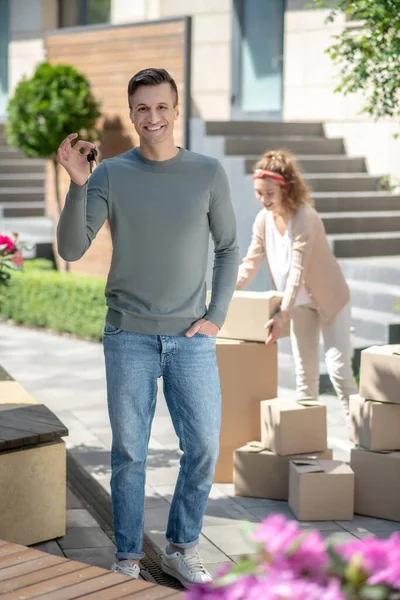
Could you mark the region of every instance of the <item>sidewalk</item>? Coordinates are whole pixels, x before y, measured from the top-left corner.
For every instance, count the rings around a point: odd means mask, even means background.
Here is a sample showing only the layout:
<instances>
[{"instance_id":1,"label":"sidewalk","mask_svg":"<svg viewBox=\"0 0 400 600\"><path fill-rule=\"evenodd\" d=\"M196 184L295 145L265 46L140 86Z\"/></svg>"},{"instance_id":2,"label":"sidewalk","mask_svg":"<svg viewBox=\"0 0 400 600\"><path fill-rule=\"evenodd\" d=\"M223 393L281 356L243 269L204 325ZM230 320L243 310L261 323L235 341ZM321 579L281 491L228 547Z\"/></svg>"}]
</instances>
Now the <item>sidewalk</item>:
<instances>
[{"instance_id":1,"label":"sidewalk","mask_svg":"<svg viewBox=\"0 0 400 600\"><path fill-rule=\"evenodd\" d=\"M47 405L69 428L70 434L66 441L69 450L77 461L109 492L111 439L106 404L104 362L101 344L76 340L39 331L0 323L0 364L34 396L38 402ZM213 486L201 536L200 551L209 570L213 573L223 564L234 560L243 553L250 553L254 550L243 537L242 526L243 521L259 522L274 511L293 517L286 502L234 497L232 484ZM169 508L179 467L180 452L164 400L160 390L151 436L147 469L145 532L159 548L165 545L164 535ZM301 523L304 528L319 528L324 537L336 542L343 542L355 536L362 538L371 532L383 538L400 529L400 523L359 516L350 522L331 522ZM328 405L329 443L334 450L334 458L347 460L351 446L347 439L340 404L334 396L321 396L321 400ZM109 549L99 551L109 563ZM293 396L293 392L281 389L280 395ZM89 562L83 555L78 559ZM99 552L96 546L94 554Z\"/></svg>"}]
</instances>

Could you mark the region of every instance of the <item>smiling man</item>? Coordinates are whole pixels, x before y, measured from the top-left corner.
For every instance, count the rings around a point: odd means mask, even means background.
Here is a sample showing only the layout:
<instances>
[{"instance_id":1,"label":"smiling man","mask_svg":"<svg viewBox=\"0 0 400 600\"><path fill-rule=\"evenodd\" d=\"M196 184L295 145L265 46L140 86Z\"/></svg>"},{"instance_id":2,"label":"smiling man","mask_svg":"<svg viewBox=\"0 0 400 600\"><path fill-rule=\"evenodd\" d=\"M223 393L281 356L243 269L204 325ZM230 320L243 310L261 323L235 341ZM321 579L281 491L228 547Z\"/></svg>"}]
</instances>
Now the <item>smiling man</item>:
<instances>
[{"instance_id":1,"label":"smiling man","mask_svg":"<svg viewBox=\"0 0 400 600\"><path fill-rule=\"evenodd\" d=\"M196 549L217 459L221 410L220 387L216 358L215 337L224 320L236 281L238 266L238 250L235 221L225 172L217 160L175 146L174 125L179 114L177 85L164 69L146 69L136 74L127 85L130 117L139 136L140 146L112 159L104 160L89 178L89 162L80 149L90 152L96 146L86 141L73 142L78 136L73 133L60 144L58 159L70 176L71 184L58 227L59 254L67 261L77 260L86 252L105 220L109 222L113 246L112 260L106 287L107 314L103 337L106 367L108 406L113 437L111 486L117 555L113 570L138 578L143 542L146 458L157 394L157 380L162 376L165 397L182 452L179 474L170 510L166 534L168 542L162 556L162 569L186 585L211 580ZM206 309L206 273L210 233L214 243L214 262L211 303Z\"/></svg>"}]
</instances>

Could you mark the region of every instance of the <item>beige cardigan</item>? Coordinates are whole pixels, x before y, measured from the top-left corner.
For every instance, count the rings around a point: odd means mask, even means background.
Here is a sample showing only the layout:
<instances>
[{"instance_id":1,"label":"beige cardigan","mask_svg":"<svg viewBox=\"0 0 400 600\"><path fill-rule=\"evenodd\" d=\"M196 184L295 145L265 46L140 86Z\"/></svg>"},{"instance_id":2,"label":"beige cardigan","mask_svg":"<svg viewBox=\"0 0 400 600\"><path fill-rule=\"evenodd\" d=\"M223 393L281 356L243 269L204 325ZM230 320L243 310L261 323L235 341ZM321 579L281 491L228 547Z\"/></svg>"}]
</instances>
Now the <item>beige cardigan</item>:
<instances>
[{"instance_id":1,"label":"beige cardigan","mask_svg":"<svg viewBox=\"0 0 400 600\"><path fill-rule=\"evenodd\" d=\"M337 314L350 300L349 289L339 266L329 246L322 220L316 211L310 205L302 205L292 217L292 232L293 236L292 259L286 287L281 305L281 311L273 316L281 327L290 317L290 311L294 304L300 285L304 285L311 299L325 318L330 322ZM258 214L254 223L251 243L239 269L236 290L243 289L253 280L260 268L265 257L269 267L265 241L266 231L266 209L263 208ZM271 273L269 269L272 282L275 288Z\"/></svg>"}]
</instances>

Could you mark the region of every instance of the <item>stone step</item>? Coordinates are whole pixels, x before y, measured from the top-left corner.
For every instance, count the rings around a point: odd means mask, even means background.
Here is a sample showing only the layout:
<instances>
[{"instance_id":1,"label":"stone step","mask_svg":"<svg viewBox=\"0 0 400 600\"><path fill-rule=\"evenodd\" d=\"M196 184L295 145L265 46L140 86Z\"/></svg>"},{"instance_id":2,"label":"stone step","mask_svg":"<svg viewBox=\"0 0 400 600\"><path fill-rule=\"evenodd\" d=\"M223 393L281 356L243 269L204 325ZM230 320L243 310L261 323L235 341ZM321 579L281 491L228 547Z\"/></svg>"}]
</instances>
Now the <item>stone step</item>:
<instances>
[{"instance_id":1,"label":"stone step","mask_svg":"<svg viewBox=\"0 0 400 600\"><path fill-rule=\"evenodd\" d=\"M376 340L381 344L394 343L400 343L400 314L395 312L391 313L364 308L352 307L352 323L355 335Z\"/></svg>"},{"instance_id":2,"label":"stone step","mask_svg":"<svg viewBox=\"0 0 400 600\"><path fill-rule=\"evenodd\" d=\"M236 135L262 135L285 136L292 135L311 136L323 136L324 132L322 123L302 122L283 122L273 121L269 122L261 121L208 121L206 124L206 135L217 135L221 136Z\"/></svg>"},{"instance_id":3,"label":"stone step","mask_svg":"<svg viewBox=\"0 0 400 600\"><path fill-rule=\"evenodd\" d=\"M47 242L52 244L54 233L54 221L49 217L43 216L41 217L16 217L0 218L0 231L6 235L11 235L14 231L18 232L21 240L31 243Z\"/></svg>"},{"instance_id":4,"label":"stone step","mask_svg":"<svg viewBox=\"0 0 400 600\"><path fill-rule=\"evenodd\" d=\"M324 154L344 154L344 149L343 141L341 138L333 139L329 139L322 137L316 137L287 136L283 137L271 136L251 136L236 136L225 138L225 155L262 155L265 151L284 149L292 152L295 154L307 155Z\"/></svg>"},{"instance_id":5,"label":"stone step","mask_svg":"<svg viewBox=\"0 0 400 600\"><path fill-rule=\"evenodd\" d=\"M348 258L339 260L340 265L345 278L353 281L370 282L376 285L382 284L389 285L395 284L396 285L400 283L400 250L396 256L360 258L354 259Z\"/></svg>"},{"instance_id":6,"label":"stone step","mask_svg":"<svg viewBox=\"0 0 400 600\"><path fill-rule=\"evenodd\" d=\"M23 175L14 173L0 173L0 188L7 188L14 187L18 188L25 187L31 188L33 186L44 185L46 177L44 172L40 173L28 173Z\"/></svg>"},{"instance_id":7,"label":"stone step","mask_svg":"<svg viewBox=\"0 0 400 600\"><path fill-rule=\"evenodd\" d=\"M0 216L5 218L10 217L24 217L45 216L46 212L46 202L26 202L14 203L6 202L0 204Z\"/></svg>"},{"instance_id":8,"label":"stone step","mask_svg":"<svg viewBox=\"0 0 400 600\"><path fill-rule=\"evenodd\" d=\"M321 215L325 228L327 234L352 234L363 233L386 232L400 231L400 210L395 211L364 211L340 213L334 212L327 212L321 213Z\"/></svg>"},{"instance_id":9,"label":"stone step","mask_svg":"<svg viewBox=\"0 0 400 600\"><path fill-rule=\"evenodd\" d=\"M353 258L387 256L398 256L400 253L400 228L398 231L379 233L353 233L328 235L328 240L334 253L337 258Z\"/></svg>"},{"instance_id":10,"label":"stone step","mask_svg":"<svg viewBox=\"0 0 400 600\"><path fill-rule=\"evenodd\" d=\"M336 173L359 172L365 172L366 170L365 159L361 157L349 157L345 155L303 155L301 154L296 156L297 161L303 172L310 173ZM259 155L245 158L245 173L252 173L255 163L260 159Z\"/></svg>"},{"instance_id":11,"label":"stone step","mask_svg":"<svg viewBox=\"0 0 400 600\"><path fill-rule=\"evenodd\" d=\"M380 191L376 192L344 192L340 193L336 192L313 192L312 196L316 210L321 213L332 212L381 211L393 211L400 210L400 195L391 194L387 192Z\"/></svg>"},{"instance_id":12,"label":"stone step","mask_svg":"<svg viewBox=\"0 0 400 600\"><path fill-rule=\"evenodd\" d=\"M45 187L33 187L0 187L0 206L2 206L5 202L10 203L29 202L33 201L34 202L43 201L45 197Z\"/></svg>"},{"instance_id":13,"label":"stone step","mask_svg":"<svg viewBox=\"0 0 400 600\"><path fill-rule=\"evenodd\" d=\"M28 158L21 151L15 148L8 146L4 145L0 145L0 160L5 159L14 159L19 158L24 159Z\"/></svg>"},{"instance_id":14,"label":"stone step","mask_svg":"<svg viewBox=\"0 0 400 600\"><path fill-rule=\"evenodd\" d=\"M14 173L22 176L28 173L46 173L46 161L41 159L34 159L20 158L18 159L0 159L0 174Z\"/></svg>"},{"instance_id":15,"label":"stone step","mask_svg":"<svg viewBox=\"0 0 400 600\"><path fill-rule=\"evenodd\" d=\"M305 174L305 179L310 188L311 191L318 192L353 192L380 191L381 185L381 177L377 176L372 176L365 173L348 173L324 174Z\"/></svg>"},{"instance_id":16,"label":"stone step","mask_svg":"<svg viewBox=\"0 0 400 600\"><path fill-rule=\"evenodd\" d=\"M395 306L400 304L400 285L377 283L374 281L363 281L347 279L351 294L351 302L353 307L358 308L363 308L387 313L391 315L399 315L400 313L395 310ZM400 284L400 277L397 282Z\"/></svg>"}]
</instances>

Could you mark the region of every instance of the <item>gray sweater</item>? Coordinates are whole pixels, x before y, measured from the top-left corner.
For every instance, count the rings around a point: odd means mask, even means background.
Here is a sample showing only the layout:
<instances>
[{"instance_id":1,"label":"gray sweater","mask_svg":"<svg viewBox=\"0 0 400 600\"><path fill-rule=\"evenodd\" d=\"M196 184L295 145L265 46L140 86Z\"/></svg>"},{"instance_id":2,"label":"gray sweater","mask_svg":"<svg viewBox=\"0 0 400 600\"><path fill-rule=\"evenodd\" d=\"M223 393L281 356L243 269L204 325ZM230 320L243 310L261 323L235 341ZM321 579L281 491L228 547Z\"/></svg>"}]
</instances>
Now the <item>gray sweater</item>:
<instances>
[{"instance_id":1,"label":"gray sweater","mask_svg":"<svg viewBox=\"0 0 400 600\"><path fill-rule=\"evenodd\" d=\"M58 226L57 236L59 253L66 261L77 261L87 250L107 218L110 226L113 248L111 265L106 286L107 320L116 327L137 333L159 335L184 335L193 322L203 317L222 327L236 282L239 257L234 213L231 203L227 177L220 163L215 159L188 151L181 148L176 157L165 161L146 160L136 148L114 158L102 161L90 177L88 184L81 186L71 183ZM214 242L214 261L211 304L206 309L206 274L210 232Z\"/></svg>"}]
</instances>

